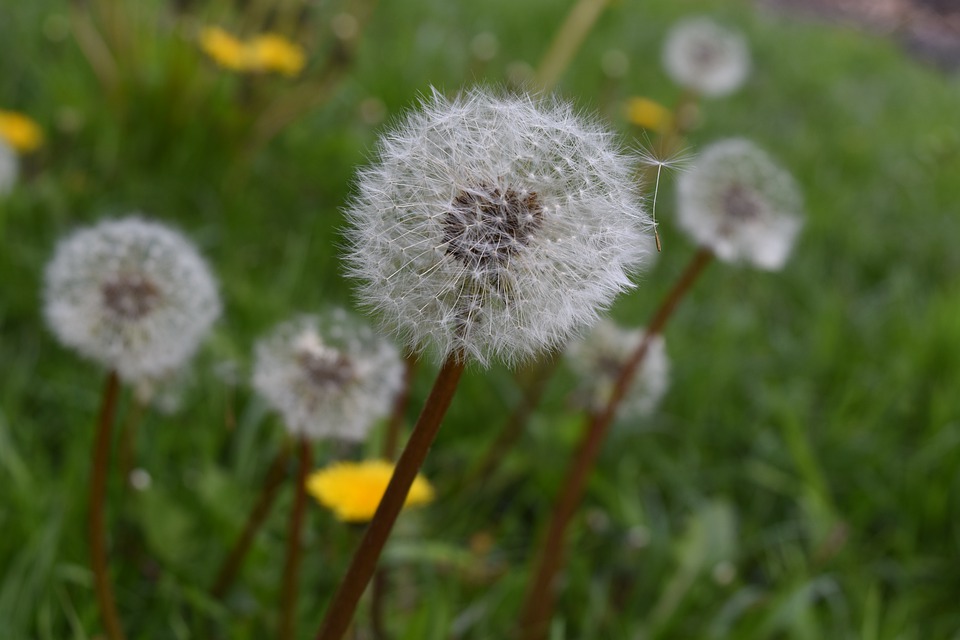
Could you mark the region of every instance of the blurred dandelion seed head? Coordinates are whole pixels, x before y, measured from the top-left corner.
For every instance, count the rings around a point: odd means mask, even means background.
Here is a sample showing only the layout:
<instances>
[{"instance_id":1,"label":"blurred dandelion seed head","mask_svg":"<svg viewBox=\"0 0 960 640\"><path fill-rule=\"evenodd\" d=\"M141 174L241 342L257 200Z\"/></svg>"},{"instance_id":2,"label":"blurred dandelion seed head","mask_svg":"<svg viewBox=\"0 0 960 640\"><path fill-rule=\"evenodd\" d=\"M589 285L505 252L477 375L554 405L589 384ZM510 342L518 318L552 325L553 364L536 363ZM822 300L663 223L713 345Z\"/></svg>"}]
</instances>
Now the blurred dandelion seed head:
<instances>
[{"instance_id":1,"label":"blurred dandelion seed head","mask_svg":"<svg viewBox=\"0 0 960 640\"><path fill-rule=\"evenodd\" d=\"M730 262L746 262L763 269L778 270L785 264L802 224L802 200L799 189L791 175L779 166L763 151L747 140L731 139L709 145L695 161L691 170L681 175L678 182L678 224L698 243L709 248L722 260Z\"/></svg>"},{"instance_id":2,"label":"blurred dandelion seed head","mask_svg":"<svg viewBox=\"0 0 960 640\"><path fill-rule=\"evenodd\" d=\"M307 491L322 505L332 511L337 519L344 522L367 522L372 518L385 492L394 470L394 465L384 460L369 460L360 462L338 462L311 474L307 480ZM434 489L423 476L418 474L415 478L404 504L404 509L428 504L434 497Z\"/></svg>"},{"instance_id":3,"label":"blurred dandelion seed head","mask_svg":"<svg viewBox=\"0 0 960 640\"><path fill-rule=\"evenodd\" d=\"M136 217L106 221L76 232L59 243L45 273L45 317L52 331L62 343L119 374L125 381L135 383L147 378L164 377L179 369L192 355L220 312L220 303L216 284L207 265L190 242L177 232L161 224Z\"/></svg>"},{"instance_id":4,"label":"blurred dandelion seed head","mask_svg":"<svg viewBox=\"0 0 960 640\"><path fill-rule=\"evenodd\" d=\"M706 97L719 97L736 91L746 80L750 71L750 58L747 43L740 34L719 25L707 18L699 17L682 20L669 31L663 52L663 64L669 76L679 85Z\"/></svg>"},{"instance_id":5,"label":"blurred dandelion seed head","mask_svg":"<svg viewBox=\"0 0 960 640\"><path fill-rule=\"evenodd\" d=\"M283 417L288 430L294 435L315 439L330 437L351 441L363 440L376 421L386 415L396 394L402 385L403 365L396 348L367 327L360 325L345 310L337 309L322 315L305 315L280 325L255 346L254 387Z\"/></svg>"},{"instance_id":6,"label":"blurred dandelion seed head","mask_svg":"<svg viewBox=\"0 0 960 640\"><path fill-rule=\"evenodd\" d=\"M582 339L572 342L566 352L567 362L580 381L579 394L590 411L600 411L609 400L615 383L626 360L640 344L644 334L644 328L626 329L607 319L603 319ZM653 337L646 354L617 412L618 419L651 415L668 389L670 365L663 337L658 335Z\"/></svg>"},{"instance_id":7,"label":"blurred dandelion seed head","mask_svg":"<svg viewBox=\"0 0 960 640\"><path fill-rule=\"evenodd\" d=\"M495 357L512 363L563 343L570 335L595 321L599 310L630 285L629 273L646 262L652 245L652 224L637 195L632 177L634 158L621 152L608 132L561 101L494 94L477 88L450 99L435 92L380 139L374 164L360 171L358 193L348 208L349 269L360 281L360 298L415 350L430 349L440 358L459 351L485 364Z\"/></svg>"},{"instance_id":8,"label":"blurred dandelion seed head","mask_svg":"<svg viewBox=\"0 0 960 640\"><path fill-rule=\"evenodd\" d=\"M5 194L12 190L18 179L19 173L19 161L14 149L0 137L0 195Z\"/></svg>"}]
</instances>

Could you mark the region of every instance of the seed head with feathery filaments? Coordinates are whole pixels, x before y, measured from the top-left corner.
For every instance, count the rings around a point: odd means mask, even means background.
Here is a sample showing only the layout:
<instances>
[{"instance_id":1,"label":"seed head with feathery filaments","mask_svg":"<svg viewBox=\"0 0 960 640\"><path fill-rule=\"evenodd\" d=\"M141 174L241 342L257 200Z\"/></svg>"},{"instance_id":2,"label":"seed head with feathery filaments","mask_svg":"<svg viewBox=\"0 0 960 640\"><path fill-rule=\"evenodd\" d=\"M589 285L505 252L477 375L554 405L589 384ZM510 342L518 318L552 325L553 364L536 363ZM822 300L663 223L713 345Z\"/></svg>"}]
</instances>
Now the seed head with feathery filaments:
<instances>
[{"instance_id":1,"label":"seed head with feathery filaments","mask_svg":"<svg viewBox=\"0 0 960 640\"><path fill-rule=\"evenodd\" d=\"M350 271L361 281L359 297L414 349L430 349L441 358L459 352L486 364L493 357L512 363L563 343L570 335L592 323L617 293L631 286L629 274L644 263L651 249L652 224L632 184L633 158L622 152L606 129L560 100L499 94L476 88L449 99L435 91L380 139L373 164L360 172L357 195L347 210Z\"/></svg>"},{"instance_id":2,"label":"seed head with feathery filaments","mask_svg":"<svg viewBox=\"0 0 960 640\"><path fill-rule=\"evenodd\" d=\"M719 259L730 262L746 262L765 270L779 270L785 263L803 223L801 215L802 203L800 192L792 176L773 161L769 155L747 140L729 138L706 147L688 172L681 174L678 183L678 224L701 245L711 249Z\"/></svg>"},{"instance_id":3,"label":"seed head with feathery filaments","mask_svg":"<svg viewBox=\"0 0 960 640\"><path fill-rule=\"evenodd\" d=\"M59 243L45 273L45 317L51 329L61 342L93 360L117 372L122 379L135 383L151 378L162 378L181 368L195 351L217 317L221 309L216 283L206 263L188 240L168 226L136 217L111 220L77 231Z\"/></svg>"},{"instance_id":4,"label":"seed head with feathery filaments","mask_svg":"<svg viewBox=\"0 0 960 640\"><path fill-rule=\"evenodd\" d=\"M362 441L376 421L387 414L403 380L403 366L397 348L341 309L334 309L322 315L305 315L281 324L256 345L253 387L283 416L286 427L294 435L314 439L330 437L350 441Z\"/></svg>"},{"instance_id":5,"label":"seed head with feathery filaments","mask_svg":"<svg viewBox=\"0 0 960 640\"><path fill-rule=\"evenodd\" d=\"M610 320L604 318L583 338L571 343L566 352L567 362L579 379L582 396L590 410L599 411L607 404L614 385L628 356L635 351L645 336L644 328L630 329L622 327ZM647 416L653 412L668 389L670 365L663 336L658 335L652 337L644 359L617 411L617 416L622 419Z\"/></svg>"},{"instance_id":6,"label":"seed head with feathery filaments","mask_svg":"<svg viewBox=\"0 0 960 640\"><path fill-rule=\"evenodd\" d=\"M697 17L683 20L674 26L669 33L663 49L663 63L668 75L679 85L706 97L720 97L736 91L746 80L750 71L750 56L746 42L740 34L721 26L708 18Z\"/></svg>"}]
</instances>

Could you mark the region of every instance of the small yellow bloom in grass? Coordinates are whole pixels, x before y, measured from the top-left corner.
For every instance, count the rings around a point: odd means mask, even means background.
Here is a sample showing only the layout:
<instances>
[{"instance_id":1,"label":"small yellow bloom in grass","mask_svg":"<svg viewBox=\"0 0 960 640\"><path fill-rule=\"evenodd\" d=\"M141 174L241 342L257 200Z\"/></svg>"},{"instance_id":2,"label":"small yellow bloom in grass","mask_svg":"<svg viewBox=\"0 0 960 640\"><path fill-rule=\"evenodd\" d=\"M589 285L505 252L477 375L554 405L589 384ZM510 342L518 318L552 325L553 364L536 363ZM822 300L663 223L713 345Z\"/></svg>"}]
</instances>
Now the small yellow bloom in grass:
<instances>
[{"instance_id":1,"label":"small yellow bloom in grass","mask_svg":"<svg viewBox=\"0 0 960 640\"><path fill-rule=\"evenodd\" d=\"M276 34L266 34L256 37L249 45L253 62L257 67L265 71L275 71L288 76L295 76L301 71L305 63L305 54L301 47Z\"/></svg>"},{"instance_id":2,"label":"small yellow bloom in grass","mask_svg":"<svg viewBox=\"0 0 960 640\"><path fill-rule=\"evenodd\" d=\"M0 137L19 152L29 152L38 148L43 143L43 133L38 124L28 117L20 113L0 110Z\"/></svg>"},{"instance_id":3,"label":"small yellow bloom in grass","mask_svg":"<svg viewBox=\"0 0 960 640\"><path fill-rule=\"evenodd\" d=\"M367 522L372 518L385 492L394 470L394 464L383 460L371 460L360 462L343 462L335 463L310 475L307 481L307 491L324 506L332 510L336 518L345 522ZM427 480L420 475L416 476L403 508L423 505L432 501L434 494L433 488Z\"/></svg>"},{"instance_id":4,"label":"small yellow bloom in grass","mask_svg":"<svg viewBox=\"0 0 960 640\"><path fill-rule=\"evenodd\" d=\"M626 104L626 117L633 124L658 133L664 133L672 126L673 116L669 109L654 101L643 97L633 97Z\"/></svg>"},{"instance_id":5,"label":"small yellow bloom in grass","mask_svg":"<svg viewBox=\"0 0 960 640\"><path fill-rule=\"evenodd\" d=\"M200 48L220 66L233 71L244 72L277 72L289 76L295 76L301 71L305 63L305 54L301 47L276 34L264 34L246 42L239 39L218 27L209 27L202 31L200 37Z\"/></svg>"},{"instance_id":6,"label":"small yellow bloom in grass","mask_svg":"<svg viewBox=\"0 0 960 640\"><path fill-rule=\"evenodd\" d=\"M209 27L203 29L200 36L200 48L219 65L230 70L239 71L245 70L249 64L247 46L239 40L219 27Z\"/></svg>"}]
</instances>

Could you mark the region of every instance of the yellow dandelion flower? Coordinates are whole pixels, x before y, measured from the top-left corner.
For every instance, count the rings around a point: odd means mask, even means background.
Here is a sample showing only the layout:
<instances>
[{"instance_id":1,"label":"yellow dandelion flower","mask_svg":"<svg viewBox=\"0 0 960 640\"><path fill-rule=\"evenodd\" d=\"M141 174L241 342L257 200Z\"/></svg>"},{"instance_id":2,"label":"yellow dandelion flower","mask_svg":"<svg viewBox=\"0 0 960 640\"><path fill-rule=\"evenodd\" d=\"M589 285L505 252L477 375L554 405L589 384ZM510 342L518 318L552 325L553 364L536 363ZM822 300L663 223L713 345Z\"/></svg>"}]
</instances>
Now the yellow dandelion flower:
<instances>
[{"instance_id":1,"label":"yellow dandelion flower","mask_svg":"<svg viewBox=\"0 0 960 640\"><path fill-rule=\"evenodd\" d=\"M274 71L289 76L295 76L301 71L305 63L305 55L302 47L276 34L264 34L256 37L249 45L252 62L256 67L265 71Z\"/></svg>"},{"instance_id":2,"label":"yellow dandelion flower","mask_svg":"<svg viewBox=\"0 0 960 640\"><path fill-rule=\"evenodd\" d=\"M41 146L43 142L43 132L37 123L27 116L20 113L0 110L0 137L19 152L30 152Z\"/></svg>"},{"instance_id":3,"label":"yellow dandelion flower","mask_svg":"<svg viewBox=\"0 0 960 640\"><path fill-rule=\"evenodd\" d=\"M369 521L373 516L382 498L394 470L394 464L383 460L369 460L355 463L351 462L335 463L310 475L307 481L307 491L322 505L332 510L339 521L356 523ZM423 505L433 501L434 490L428 481L419 474L415 479L404 504L404 508Z\"/></svg>"},{"instance_id":4,"label":"yellow dandelion flower","mask_svg":"<svg viewBox=\"0 0 960 640\"><path fill-rule=\"evenodd\" d=\"M673 118L671 111L662 105L650 99L641 97L633 97L626 103L626 117L633 124L658 133L664 133L672 126Z\"/></svg>"},{"instance_id":5,"label":"yellow dandelion flower","mask_svg":"<svg viewBox=\"0 0 960 640\"><path fill-rule=\"evenodd\" d=\"M207 27L202 30L200 36L200 46L203 51L220 66L235 71L243 71L248 69L250 65L250 53L247 46L243 42L219 27Z\"/></svg>"}]
</instances>

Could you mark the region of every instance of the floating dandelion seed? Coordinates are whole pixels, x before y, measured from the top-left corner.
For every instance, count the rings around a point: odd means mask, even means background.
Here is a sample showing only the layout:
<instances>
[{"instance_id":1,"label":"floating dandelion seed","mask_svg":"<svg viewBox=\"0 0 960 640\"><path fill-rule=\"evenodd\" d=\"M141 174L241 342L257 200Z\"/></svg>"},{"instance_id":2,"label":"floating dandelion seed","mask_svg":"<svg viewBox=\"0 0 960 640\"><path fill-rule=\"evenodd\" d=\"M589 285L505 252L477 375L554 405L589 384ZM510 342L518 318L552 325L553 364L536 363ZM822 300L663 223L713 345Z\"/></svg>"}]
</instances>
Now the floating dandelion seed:
<instances>
[{"instance_id":1,"label":"floating dandelion seed","mask_svg":"<svg viewBox=\"0 0 960 640\"><path fill-rule=\"evenodd\" d=\"M502 97L475 89L450 100L435 92L380 141L375 163L359 174L359 193L348 209L351 272L361 280L360 298L415 349L433 348L440 357L462 352L485 364L494 356L511 363L559 345L580 328L591 323L617 293L631 286L628 274L647 259L651 243L645 241L652 226L632 186L632 159L620 151L603 127L574 113L567 103L522 97Z\"/></svg>"},{"instance_id":2,"label":"floating dandelion seed","mask_svg":"<svg viewBox=\"0 0 960 640\"><path fill-rule=\"evenodd\" d=\"M366 522L371 519L382 498L394 470L394 465L384 460L370 460L356 463L350 462L339 462L311 474L307 481L307 491L323 506L333 511L337 519L346 522ZM414 507L427 504L433 500L434 494L433 486L419 473L415 478L404 503L404 508Z\"/></svg>"},{"instance_id":3,"label":"floating dandelion seed","mask_svg":"<svg viewBox=\"0 0 960 640\"><path fill-rule=\"evenodd\" d=\"M375 422L389 412L393 398L402 385L403 365L397 349L341 309L319 316L303 316L282 324L256 345L253 385L283 416L287 428L295 435L313 439L331 437L352 441L363 440Z\"/></svg>"},{"instance_id":4,"label":"floating dandelion seed","mask_svg":"<svg viewBox=\"0 0 960 640\"><path fill-rule=\"evenodd\" d=\"M682 175L678 182L678 224L700 244L710 249L722 260L730 262L744 261L767 270L780 270L788 257L802 224L801 212L802 202L798 187L790 174L776 164L767 154L750 142L742 139L731 139L715 143L704 150L690 171Z\"/></svg>"},{"instance_id":5,"label":"floating dandelion seed","mask_svg":"<svg viewBox=\"0 0 960 640\"><path fill-rule=\"evenodd\" d=\"M220 303L215 282L206 264L191 244L179 233L159 223L133 217L103 222L76 232L59 243L45 274L45 316L50 327L61 342L118 373L121 378L134 383L152 377L163 377L180 368L194 352L220 312Z\"/></svg>"},{"instance_id":6,"label":"floating dandelion seed","mask_svg":"<svg viewBox=\"0 0 960 640\"><path fill-rule=\"evenodd\" d=\"M19 160L14 150L0 137L0 196L11 191L17 180L19 175Z\"/></svg>"},{"instance_id":7,"label":"floating dandelion seed","mask_svg":"<svg viewBox=\"0 0 960 640\"><path fill-rule=\"evenodd\" d=\"M669 33L663 51L663 62L668 75L679 85L704 96L718 97L732 93L744 83L750 72L750 58L746 42L740 34L720 26L708 18L699 17L683 20L673 27Z\"/></svg>"},{"instance_id":8,"label":"floating dandelion seed","mask_svg":"<svg viewBox=\"0 0 960 640\"><path fill-rule=\"evenodd\" d=\"M606 318L596 325L586 337L570 344L567 350L567 361L580 380L589 409L595 412L601 410L609 401L614 384L630 354L638 347L644 336L644 329L624 329ZM637 416L645 416L652 413L666 392L669 384L669 362L663 337L659 335L652 338L640 367L633 379L627 392L617 410L617 416L622 419Z\"/></svg>"}]
</instances>

